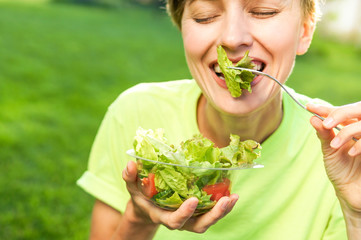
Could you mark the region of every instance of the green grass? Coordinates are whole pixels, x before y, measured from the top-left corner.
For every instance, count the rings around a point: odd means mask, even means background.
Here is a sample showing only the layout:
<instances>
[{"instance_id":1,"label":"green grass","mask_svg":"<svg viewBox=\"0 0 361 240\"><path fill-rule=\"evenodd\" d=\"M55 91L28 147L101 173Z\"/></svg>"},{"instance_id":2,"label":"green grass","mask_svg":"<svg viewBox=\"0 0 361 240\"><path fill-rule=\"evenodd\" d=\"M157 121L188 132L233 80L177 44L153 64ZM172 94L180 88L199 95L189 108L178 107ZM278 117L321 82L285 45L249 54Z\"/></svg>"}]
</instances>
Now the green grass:
<instances>
[{"instance_id":1,"label":"green grass","mask_svg":"<svg viewBox=\"0 0 361 240\"><path fill-rule=\"evenodd\" d=\"M342 43L338 43L330 39L324 39L316 34L315 38L308 53L300 57L296 61L296 66L287 85L295 88L299 92L314 97L320 98L328 101L336 105L342 105L361 100L360 94L361 72L361 47L354 45Z\"/></svg>"},{"instance_id":2,"label":"green grass","mask_svg":"<svg viewBox=\"0 0 361 240\"><path fill-rule=\"evenodd\" d=\"M31 5L0 3L0 46L1 50L0 59L0 169L0 239L86 239L89 231L90 216L93 199L76 186L75 182L86 168L89 151L98 127L107 107L121 91L141 81L160 81L176 78L189 77L185 64L180 36L165 15L142 9L121 9L117 11L64 5Z\"/></svg>"},{"instance_id":3,"label":"green grass","mask_svg":"<svg viewBox=\"0 0 361 240\"><path fill-rule=\"evenodd\" d=\"M150 81L160 81L190 77L185 63L180 35L170 22L165 14L141 8L126 6L117 10L90 8L68 5L10 3L2 1L0 5L0 70L0 197L0 239L86 239L89 231L91 209L94 200L74 184L86 168L88 154L98 127L107 107L121 91L139 82ZM360 58L360 49L354 46L328 41L317 36L309 54L299 58L289 84L301 92L316 97L321 97L335 104L343 104L359 100Z\"/></svg>"}]
</instances>

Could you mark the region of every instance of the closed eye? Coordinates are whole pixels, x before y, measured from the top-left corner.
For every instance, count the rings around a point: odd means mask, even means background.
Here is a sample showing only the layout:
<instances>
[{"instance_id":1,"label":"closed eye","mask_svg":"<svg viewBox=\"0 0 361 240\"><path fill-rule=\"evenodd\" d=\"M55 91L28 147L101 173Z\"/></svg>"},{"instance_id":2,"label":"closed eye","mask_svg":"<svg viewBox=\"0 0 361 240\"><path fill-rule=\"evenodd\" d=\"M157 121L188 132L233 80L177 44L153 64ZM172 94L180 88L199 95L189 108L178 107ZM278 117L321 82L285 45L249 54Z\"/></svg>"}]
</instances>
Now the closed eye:
<instances>
[{"instance_id":1,"label":"closed eye","mask_svg":"<svg viewBox=\"0 0 361 240\"><path fill-rule=\"evenodd\" d=\"M213 21L214 21L217 16L211 16L213 17L198 18L194 18L194 21L198 23L204 24L209 23Z\"/></svg>"},{"instance_id":2,"label":"closed eye","mask_svg":"<svg viewBox=\"0 0 361 240\"><path fill-rule=\"evenodd\" d=\"M254 16L260 18L266 18L274 16L278 14L280 12L276 11L251 11L250 13Z\"/></svg>"}]
</instances>

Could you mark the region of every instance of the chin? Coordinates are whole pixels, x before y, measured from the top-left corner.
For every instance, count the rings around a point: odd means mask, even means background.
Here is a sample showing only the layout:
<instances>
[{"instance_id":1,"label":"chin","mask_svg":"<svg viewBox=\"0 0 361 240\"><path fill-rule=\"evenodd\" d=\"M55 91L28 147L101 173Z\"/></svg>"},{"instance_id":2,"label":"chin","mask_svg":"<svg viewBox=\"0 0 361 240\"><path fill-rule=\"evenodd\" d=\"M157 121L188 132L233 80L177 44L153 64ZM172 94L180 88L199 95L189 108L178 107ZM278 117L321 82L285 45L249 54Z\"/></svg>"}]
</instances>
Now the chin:
<instances>
[{"instance_id":1,"label":"chin","mask_svg":"<svg viewBox=\"0 0 361 240\"><path fill-rule=\"evenodd\" d=\"M252 112L256 110L259 106L259 105L254 103L256 103L256 101L249 101L249 97L245 95L250 95L249 93L245 93L241 96L238 98L233 98L228 92L228 96L224 98L218 100L220 101L214 100L216 101L212 102L212 106L218 111L224 114L237 116L235 115L244 115Z\"/></svg>"}]
</instances>

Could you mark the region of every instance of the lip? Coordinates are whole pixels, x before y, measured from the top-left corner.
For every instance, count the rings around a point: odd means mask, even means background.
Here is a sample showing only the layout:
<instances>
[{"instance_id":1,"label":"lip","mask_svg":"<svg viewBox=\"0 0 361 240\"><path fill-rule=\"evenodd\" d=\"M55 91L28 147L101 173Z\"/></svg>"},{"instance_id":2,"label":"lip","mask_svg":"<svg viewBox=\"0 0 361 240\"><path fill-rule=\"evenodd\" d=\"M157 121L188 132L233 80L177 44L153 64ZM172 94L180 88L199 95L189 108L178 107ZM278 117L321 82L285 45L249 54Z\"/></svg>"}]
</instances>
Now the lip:
<instances>
[{"instance_id":1,"label":"lip","mask_svg":"<svg viewBox=\"0 0 361 240\"><path fill-rule=\"evenodd\" d=\"M259 75L255 77L251 83L251 87L254 87L255 86L262 80L263 76Z\"/></svg>"},{"instance_id":2,"label":"lip","mask_svg":"<svg viewBox=\"0 0 361 240\"><path fill-rule=\"evenodd\" d=\"M213 67L210 68L210 69L213 77L218 85L222 88L229 90L228 89L228 88L226 84L225 80L224 80L217 76L217 75L213 69Z\"/></svg>"},{"instance_id":3,"label":"lip","mask_svg":"<svg viewBox=\"0 0 361 240\"><path fill-rule=\"evenodd\" d=\"M228 88L226 84L225 80L222 79L217 76L213 70L214 69L211 69L212 75L216 82L220 87L228 90ZM259 75L255 77L251 83L251 86L254 87L263 79L263 76Z\"/></svg>"},{"instance_id":4,"label":"lip","mask_svg":"<svg viewBox=\"0 0 361 240\"><path fill-rule=\"evenodd\" d=\"M212 73L212 75L218 85L223 88L228 90L225 80L221 79L215 72L214 69L214 65L219 63L217 61L213 61L209 66L210 70ZM259 75L255 77L251 83L252 88L253 87L257 85L261 81L263 77L262 75ZM267 66L267 64L259 59L255 58L252 57L253 61L255 62L259 62L265 64L265 68L263 69L263 73L264 72ZM239 58L230 59L233 63L237 63L239 60L243 58L243 57Z\"/></svg>"}]
</instances>

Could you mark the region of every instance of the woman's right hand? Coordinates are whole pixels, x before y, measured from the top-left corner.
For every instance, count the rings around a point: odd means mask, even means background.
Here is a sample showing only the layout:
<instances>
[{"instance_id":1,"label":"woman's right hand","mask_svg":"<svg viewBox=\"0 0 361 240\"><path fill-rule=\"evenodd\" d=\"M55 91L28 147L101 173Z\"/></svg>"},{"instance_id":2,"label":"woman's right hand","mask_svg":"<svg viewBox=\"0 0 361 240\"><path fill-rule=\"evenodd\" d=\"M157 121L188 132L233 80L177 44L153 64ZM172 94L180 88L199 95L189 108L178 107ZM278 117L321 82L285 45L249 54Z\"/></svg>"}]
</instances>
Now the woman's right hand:
<instances>
[{"instance_id":1,"label":"woman's right hand","mask_svg":"<svg viewBox=\"0 0 361 240\"><path fill-rule=\"evenodd\" d=\"M126 168L123 172L123 178L126 182L127 188L131 196L131 198L124 213L124 215L128 220L141 225L146 225L150 226L153 225L155 229L161 224L172 230L176 229L181 230L185 230L198 233L203 233L211 226L230 212L238 199L238 194L233 194L228 197L222 197L210 211L202 215L196 217L192 217L198 203L198 199L195 196L188 199L175 211L170 211L159 208L146 199L139 190L137 184L137 167L135 162L129 161Z\"/></svg>"}]
</instances>

